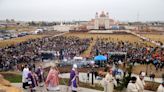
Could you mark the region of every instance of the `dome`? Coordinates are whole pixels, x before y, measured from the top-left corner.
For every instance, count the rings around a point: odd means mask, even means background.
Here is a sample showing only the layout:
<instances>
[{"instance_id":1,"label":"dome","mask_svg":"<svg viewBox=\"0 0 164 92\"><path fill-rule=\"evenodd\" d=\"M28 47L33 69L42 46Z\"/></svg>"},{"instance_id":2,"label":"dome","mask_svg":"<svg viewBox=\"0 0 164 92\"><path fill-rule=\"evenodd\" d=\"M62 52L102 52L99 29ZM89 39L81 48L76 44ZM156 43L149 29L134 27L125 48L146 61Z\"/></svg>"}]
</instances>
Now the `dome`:
<instances>
[{"instance_id":1,"label":"dome","mask_svg":"<svg viewBox=\"0 0 164 92\"><path fill-rule=\"evenodd\" d=\"M98 15L98 12L96 12L96 15Z\"/></svg>"},{"instance_id":2,"label":"dome","mask_svg":"<svg viewBox=\"0 0 164 92\"><path fill-rule=\"evenodd\" d=\"M100 17L106 17L105 13L104 12L103 10L102 13L101 12Z\"/></svg>"}]
</instances>

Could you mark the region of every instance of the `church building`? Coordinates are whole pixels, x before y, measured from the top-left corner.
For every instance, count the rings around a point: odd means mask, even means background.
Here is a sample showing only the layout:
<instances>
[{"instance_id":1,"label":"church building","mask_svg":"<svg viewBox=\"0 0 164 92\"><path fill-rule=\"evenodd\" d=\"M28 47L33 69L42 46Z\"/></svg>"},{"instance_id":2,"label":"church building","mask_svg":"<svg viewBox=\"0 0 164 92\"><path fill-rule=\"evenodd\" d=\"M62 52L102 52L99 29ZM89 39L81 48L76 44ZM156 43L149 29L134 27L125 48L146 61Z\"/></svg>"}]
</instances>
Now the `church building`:
<instances>
[{"instance_id":1,"label":"church building","mask_svg":"<svg viewBox=\"0 0 164 92\"><path fill-rule=\"evenodd\" d=\"M113 26L118 24L114 21L114 20L109 18L109 14L107 11L106 14L103 10L101 13L101 14L96 13L95 15L95 19L92 19L92 20L88 22L87 27L87 29L101 30L108 30Z\"/></svg>"}]
</instances>

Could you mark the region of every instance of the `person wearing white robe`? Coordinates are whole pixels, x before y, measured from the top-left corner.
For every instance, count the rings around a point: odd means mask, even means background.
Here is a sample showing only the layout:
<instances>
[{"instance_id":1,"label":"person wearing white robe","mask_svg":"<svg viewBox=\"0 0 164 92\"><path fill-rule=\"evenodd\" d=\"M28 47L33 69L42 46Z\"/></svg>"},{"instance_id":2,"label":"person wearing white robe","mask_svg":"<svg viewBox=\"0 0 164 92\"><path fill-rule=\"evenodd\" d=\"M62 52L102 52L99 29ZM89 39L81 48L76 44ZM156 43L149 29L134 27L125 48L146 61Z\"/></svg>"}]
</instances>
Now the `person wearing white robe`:
<instances>
[{"instance_id":1,"label":"person wearing white robe","mask_svg":"<svg viewBox=\"0 0 164 92\"><path fill-rule=\"evenodd\" d=\"M27 78L28 78L29 69L26 64L25 66L22 73L22 82L23 84L22 85L25 90L26 88L27 85L28 87L28 82Z\"/></svg>"},{"instance_id":2,"label":"person wearing white robe","mask_svg":"<svg viewBox=\"0 0 164 92\"><path fill-rule=\"evenodd\" d=\"M157 90L157 92L164 92L164 82L161 84L160 84Z\"/></svg>"},{"instance_id":3,"label":"person wearing white robe","mask_svg":"<svg viewBox=\"0 0 164 92\"><path fill-rule=\"evenodd\" d=\"M112 74L112 70L110 66L108 70L108 71L105 77L104 84L104 92L113 92L114 88L114 78Z\"/></svg>"},{"instance_id":4,"label":"person wearing white robe","mask_svg":"<svg viewBox=\"0 0 164 92\"><path fill-rule=\"evenodd\" d=\"M144 80L145 73L143 71L139 76L138 78L137 76L137 79L136 84L137 84L139 88L139 92L144 92L145 81Z\"/></svg>"},{"instance_id":5,"label":"person wearing white robe","mask_svg":"<svg viewBox=\"0 0 164 92\"><path fill-rule=\"evenodd\" d=\"M139 88L137 84L136 83L137 78L136 77L132 77L130 82L128 83L127 90L126 92L139 92Z\"/></svg>"}]
</instances>

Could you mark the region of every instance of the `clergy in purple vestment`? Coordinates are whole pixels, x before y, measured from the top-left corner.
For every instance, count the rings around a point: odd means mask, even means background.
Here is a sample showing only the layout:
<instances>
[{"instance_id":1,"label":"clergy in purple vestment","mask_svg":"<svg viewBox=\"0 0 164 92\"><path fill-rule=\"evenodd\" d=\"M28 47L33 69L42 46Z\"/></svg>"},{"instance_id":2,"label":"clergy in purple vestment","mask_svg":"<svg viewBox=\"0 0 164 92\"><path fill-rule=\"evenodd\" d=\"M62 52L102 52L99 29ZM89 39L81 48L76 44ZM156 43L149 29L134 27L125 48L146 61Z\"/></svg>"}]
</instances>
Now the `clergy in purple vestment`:
<instances>
[{"instance_id":1,"label":"clergy in purple vestment","mask_svg":"<svg viewBox=\"0 0 164 92\"><path fill-rule=\"evenodd\" d=\"M72 91L73 92L77 92L78 82L78 75L77 66L78 65L74 64L72 69L70 73L69 85L67 86L70 86Z\"/></svg>"},{"instance_id":2,"label":"clergy in purple vestment","mask_svg":"<svg viewBox=\"0 0 164 92\"><path fill-rule=\"evenodd\" d=\"M36 73L37 74L39 83L40 83L44 81L44 77L43 73L44 71L41 65L37 68Z\"/></svg>"},{"instance_id":3,"label":"clergy in purple vestment","mask_svg":"<svg viewBox=\"0 0 164 92\"><path fill-rule=\"evenodd\" d=\"M30 67L29 69L28 78L28 83L32 89L38 86L38 81L37 78L38 80L37 76L33 70L32 72Z\"/></svg>"}]
</instances>

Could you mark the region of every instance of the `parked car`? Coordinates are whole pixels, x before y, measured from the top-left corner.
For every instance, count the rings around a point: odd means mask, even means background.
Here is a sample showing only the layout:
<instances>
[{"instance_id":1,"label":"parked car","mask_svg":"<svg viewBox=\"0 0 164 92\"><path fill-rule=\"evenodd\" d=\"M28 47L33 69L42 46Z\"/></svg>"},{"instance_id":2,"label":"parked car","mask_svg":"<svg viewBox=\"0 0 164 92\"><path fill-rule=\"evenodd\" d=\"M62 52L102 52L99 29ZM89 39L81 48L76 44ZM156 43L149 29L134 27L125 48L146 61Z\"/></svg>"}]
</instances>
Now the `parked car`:
<instances>
[{"instance_id":1,"label":"parked car","mask_svg":"<svg viewBox=\"0 0 164 92\"><path fill-rule=\"evenodd\" d=\"M11 38L11 34L4 34L3 37L4 40L10 39Z\"/></svg>"},{"instance_id":2,"label":"parked car","mask_svg":"<svg viewBox=\"0 0 164 92\"><path fill-rule=\"evenodd\" d=\"M18 37L22 37L30 34L27 32L22 32L18 34Z\"/></svg>"},{"instance_id":3,"label":"parked car","mask_svg":"<svg viewBox=\"0 0 164 92\"><path fill-rule=\"evenodd\" d=\"M8 36L4 36L3 39L6 40L11 38Z\"/></svg>"},{"instance_id":4,"label":"parked car","mask_svg":"<svg viewBox=\"0 0 164 92\"><path fill-rule=\"evenodd\" d=\"M1 36L0 39L0 40L4 40Z\"/></svg>"},{"instance_id":5,"label":"parked car","mask_svg":"<svg viewBox=\"0 0 164 92\"><path fill-rule=\"evenodd\" d=\"M13 34L12 33L11 38L17 38L19 36L15 34Z\"/></svg>"}]
</instances>

